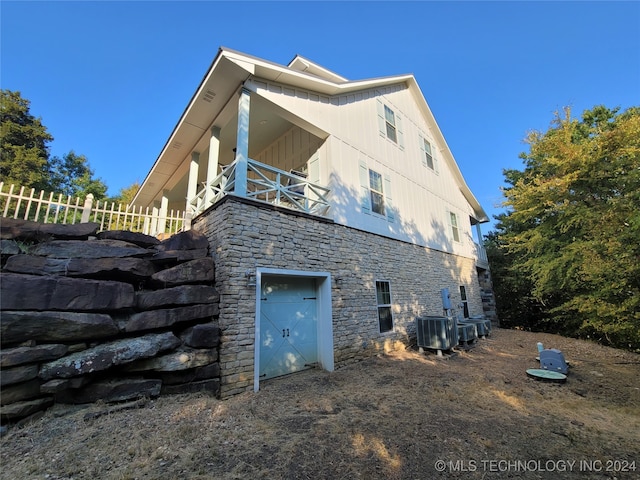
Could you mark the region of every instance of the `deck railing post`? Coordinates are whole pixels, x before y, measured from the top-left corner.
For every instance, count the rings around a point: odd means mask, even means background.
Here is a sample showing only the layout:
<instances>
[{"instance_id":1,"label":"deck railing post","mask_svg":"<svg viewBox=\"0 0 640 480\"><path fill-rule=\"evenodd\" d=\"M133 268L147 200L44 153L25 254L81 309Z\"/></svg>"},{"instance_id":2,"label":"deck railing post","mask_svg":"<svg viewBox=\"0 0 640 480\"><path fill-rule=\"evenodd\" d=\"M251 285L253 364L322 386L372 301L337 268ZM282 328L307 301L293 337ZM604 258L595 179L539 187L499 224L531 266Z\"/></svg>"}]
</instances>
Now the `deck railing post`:
<instances>
[{"instance_id":1,"label":"deck railing post","mask_svg":"<svg viewBox=\"0 0 640 480\"><path fill-rule=\"evenodd\" d=\"M157 226L158 234L163 235L166 231L166 226L168 213L169 199L168 200L169 190L163 190L163 194L161 198L160 203L159 217Z\"/></svg>"},{"instance_id":2,"label":"deck railing post","mask_svg":"<svg viewBox=\"0 0 640 480\"><path fill-rule=\"evenodd\" d=\"M90 220L91 212L94 198L93 194L89 193L85 199L81 217L81 223L88 223Z\"/></svg>"},{"instance_id":3,"label":"deck railing post","mask_svg":"<svg viewBox=\"0 0 640 480\"><path fill-rule=\"evenodd\" d=\"M210 131L209 154L208 159L205 197L204 202L204 209L208 208L213 202L215 194L212 189L211 183L218 175L220 139L221 130L219 127L213 126Z\"/></svg>"},{"instance_id":4,"label":"deck railing post","mask_svg":"<svg viewBox=\"0 0 640 480\"><path fill-rule=\"evenodd\" d=\"M151 224L150 235L155 236L159 234L158 227L159 213L160 211L159 206L159 202L155 201L154 200L154 205L152 208Z\"/></svg>"}]
</instances>

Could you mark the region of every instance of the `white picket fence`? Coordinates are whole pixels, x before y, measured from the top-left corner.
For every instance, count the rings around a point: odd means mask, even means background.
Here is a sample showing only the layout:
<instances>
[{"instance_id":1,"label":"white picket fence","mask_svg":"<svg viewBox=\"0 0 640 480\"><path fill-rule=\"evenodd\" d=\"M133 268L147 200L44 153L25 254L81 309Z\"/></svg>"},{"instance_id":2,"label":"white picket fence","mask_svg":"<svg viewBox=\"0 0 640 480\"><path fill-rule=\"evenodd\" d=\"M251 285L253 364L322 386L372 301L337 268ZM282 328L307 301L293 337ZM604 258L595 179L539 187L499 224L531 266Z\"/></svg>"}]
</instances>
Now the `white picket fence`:
<instances>
[{"instance_id":1,"label":"white picket fence","mask_svg":"<svg viewBox=\"0 0 640 480\"><path fill-rule=\"evenodd\" d=\"M95 200L91 193L84 199L41 191L37 194L34 188L17 187L12 184L5 189L4 182L0 182L0 213L3 218L12 218L47 223L71 224L93 222L100 224L99 231L110 230L127 230L155 236L162 236L171 235L190 228L190 222L185 212L176 210L164 211L159 208L145 208L111 202Z\"/></svg>"}]
</instances>

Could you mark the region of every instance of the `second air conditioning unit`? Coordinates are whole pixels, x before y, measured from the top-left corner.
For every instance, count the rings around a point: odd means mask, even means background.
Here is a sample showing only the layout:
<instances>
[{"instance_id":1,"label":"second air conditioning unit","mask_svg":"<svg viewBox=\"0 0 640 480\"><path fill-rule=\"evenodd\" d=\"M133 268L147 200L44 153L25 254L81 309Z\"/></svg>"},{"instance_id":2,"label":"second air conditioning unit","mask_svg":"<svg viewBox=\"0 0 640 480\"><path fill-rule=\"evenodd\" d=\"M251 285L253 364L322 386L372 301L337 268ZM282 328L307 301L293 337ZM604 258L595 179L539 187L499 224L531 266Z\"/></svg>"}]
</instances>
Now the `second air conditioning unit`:
<instances>
[{"instance_id":1,"label":"second air conditioning unit","mask_svg":"<svg viewBox=\"0 0 640 480\"><path fill-rule=\"evenodd\" d=\"M476 324L472 323L458 323L458 327L459 343L464 344L469 344L474 342L478 337Z\"/></svg>"},{"instance_id":2,"label":"second air conditioning unit","mask_svg":"<svg viewBox=\"0 0 640 480\"><path fill-rule=\"evenodd\" d=\"M474 317L458 319L459 323L468 324L475 324L477 329L477 333L478 337L485 337L490 335L491 329L491 321L483 316L478 316Z\"/></svg>"}]
</instances>

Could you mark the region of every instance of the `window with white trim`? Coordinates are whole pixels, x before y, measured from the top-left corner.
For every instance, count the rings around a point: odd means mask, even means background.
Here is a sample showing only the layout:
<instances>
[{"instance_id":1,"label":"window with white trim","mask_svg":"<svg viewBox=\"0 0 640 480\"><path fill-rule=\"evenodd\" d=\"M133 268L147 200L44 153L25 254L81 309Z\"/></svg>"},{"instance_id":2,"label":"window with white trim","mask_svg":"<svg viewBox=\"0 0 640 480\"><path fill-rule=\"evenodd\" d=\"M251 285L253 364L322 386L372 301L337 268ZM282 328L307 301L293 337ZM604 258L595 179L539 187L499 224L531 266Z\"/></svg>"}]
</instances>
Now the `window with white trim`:
<instances>
[{"instance_id":1,"label":"window with white trim","mask_svg":"<svg viewBox=\"0 0 640 480\"><path fill-rule=\"evenodd\" d=\"M434 170L434 163L431 144L429 141L423 138L424 152L425 156L426 166L431 169Z\"/></svg>"},{"instance_id":2,"label":"window with white trim","mask_svg":"<svg viewBox=\"0 0 640 480\"><path fill-rule=\"evenodd\" d=\"M389 139L396 143L397 143L396 125L395 116L394 112L386 105L384 105L384 109L386 126L386 134Z\"/></svg>"},{"instance_id":3,"label":"window with white trim","mask_svg":"<svg viewBox=\"0 0 640 480\"><path fill-rule=\"evenodd\" d=\"M462 285L459 286L460 291L461 301L461 305L463 312L463 317L465 318L469 318L469 312L467 295L466 291L466 287Z\"/></svg>"},{"instance_id":4,"label":"window with white trim","mask_svg":"<svg viewBox=\"0 0 640 480\"><path fill-rule=\"evenodd\" d=\"M391 307L390 281L376 281L377 308L378 312L379 328L380 333L393 331L393 319Z\"/></svg>"},{"instance_id":5,"label":"window with white trim","mask_svg":"<svg viewBox=\"0 0 640 480\"><path fill-rule=\"evenodd\" d=\"M391 201L391 186L390 177L368 167L362 160L360 164L361 202L362 212L368 214L374 214L385 217L390 222L394 222L394 213Z\"/></svg>"},{"instance_id":6,"label":"window with white trim","mask_svg":"<svg viewBox=\"0 0 640 480\"><path fill-rule=\"evenodd\" d=\"M369 184L371 204L371 208L372 212L381 215L385 215L385 208L383 190L383 183L381 174L373 170L369 169Z\"/></svg>"},{"instance_id":7,"label":"window with white trim","mask_svg":"<svg viewBox=\"0 0 640 480\"><path fill-rule=\"evenodd\" d=\"M396 144L402 149L404 148L402 122L401 116L387 104L383 104L380 100L377 100L378 119L380 135L386 138Z\"/></svg>"},{"instance_id":8,"label":"window with white trim","mask_svg":"<svg viewBox=\"0 0 640 480\"><path fill-rule=\"evenodd\" d=\"M437 173L438 173L437 161L435 153L435 145L423 135L419 133L419 145L421 152L422 157L421 159L423 166L427 167Z\"/></svg>"},{"instance_id":9,"label":"window with white trim","mask_svg":"<svg viewBox=\"0 0 640 480\"><path fill-rule=\"evenodd\" d=\"M452 212L449 212L449 221L453 239L456 242L460 242L460 237L458 217L456 213Z\"/></svg>"}]
</instances>

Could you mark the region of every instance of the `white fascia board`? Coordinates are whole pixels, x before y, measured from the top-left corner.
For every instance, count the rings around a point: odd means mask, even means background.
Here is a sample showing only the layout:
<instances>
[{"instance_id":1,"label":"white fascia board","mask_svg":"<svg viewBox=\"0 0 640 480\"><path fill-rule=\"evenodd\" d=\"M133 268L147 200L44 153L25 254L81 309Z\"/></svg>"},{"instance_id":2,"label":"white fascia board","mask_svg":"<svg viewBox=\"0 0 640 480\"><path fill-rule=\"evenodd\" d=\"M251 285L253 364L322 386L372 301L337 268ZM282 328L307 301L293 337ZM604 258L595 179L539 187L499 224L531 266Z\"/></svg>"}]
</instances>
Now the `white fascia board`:
<instances>
[{"instance_id":1,"label":"white fascia board","mask_svg":"<svg viewBox=\"0 0 640 480\"><path fill-rule=\"evenodd\" d=\"M290 69L308 73L338 83L344 83L348 81L346 78L306 58L299 55L296 55L289 63L287 66Z\"/></svg>"}]
</instances>

